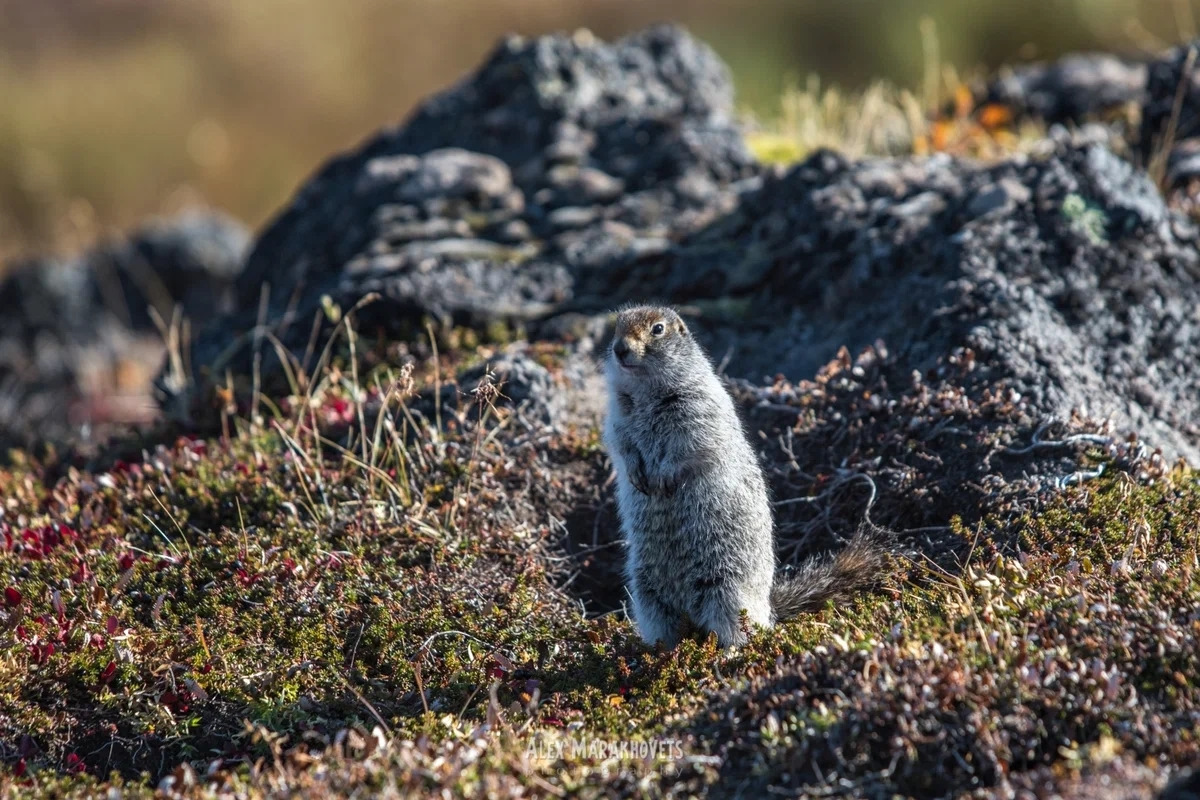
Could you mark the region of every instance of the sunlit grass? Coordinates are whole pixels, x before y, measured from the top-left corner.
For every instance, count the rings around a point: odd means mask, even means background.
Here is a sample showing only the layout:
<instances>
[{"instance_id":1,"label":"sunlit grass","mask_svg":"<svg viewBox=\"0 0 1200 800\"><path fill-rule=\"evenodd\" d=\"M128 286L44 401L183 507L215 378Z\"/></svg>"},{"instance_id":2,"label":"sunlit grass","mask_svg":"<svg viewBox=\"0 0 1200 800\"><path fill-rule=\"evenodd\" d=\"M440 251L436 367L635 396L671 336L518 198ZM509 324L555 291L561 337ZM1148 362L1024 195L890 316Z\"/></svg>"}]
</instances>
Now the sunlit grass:
<instances>
[{"instance_id":1,"label":"sunlit grass","mask_svg":"<svg viewBox=\"0 0 1200 800\"><path fill-rule=\"evenodd\" d=\"M913 93L879 81L862 93L848 93L835 87L822 86L818 76L812 76L802 85L794 84L786 88L780 100L777 116L770 117L747 134L747 142L758 159L769 163L792 162L818 149L831 148L853 158L868 155L902 155L914 152L918 140L927 134L929 125L927 112Z\"/></svg>"}]
</instances>

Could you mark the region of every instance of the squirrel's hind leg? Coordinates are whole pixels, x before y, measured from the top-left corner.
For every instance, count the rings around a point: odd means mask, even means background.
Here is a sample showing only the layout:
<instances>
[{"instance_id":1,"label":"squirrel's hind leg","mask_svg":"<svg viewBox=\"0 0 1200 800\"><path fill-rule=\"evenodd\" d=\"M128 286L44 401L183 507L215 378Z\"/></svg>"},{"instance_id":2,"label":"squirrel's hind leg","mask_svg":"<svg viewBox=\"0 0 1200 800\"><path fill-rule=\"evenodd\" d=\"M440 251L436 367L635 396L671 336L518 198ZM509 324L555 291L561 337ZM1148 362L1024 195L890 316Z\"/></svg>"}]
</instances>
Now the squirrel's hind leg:
<instances>
[{"instance_id":1,"label":"squirrel's hind leg","mask_svg":"<svg viewBox=\"0 0 1200 800\"><path fill-rule=\"evenodd\" d=\"M680 614L668 606L654 593L640 586L637 581L632 581L629 587L633 608L633 617L642 639L649 645L660 643L667 648L672 648L677 644L681 636L683 619Z\"/></svg>"},{"instance_id":2,"label":"squirrel's hind leg","mask_svg":"<svg viewBox=\"0 0 1200 800\"><path fill-rule=\"evenodd\" d=\"M747 623L767 628L771 627L772 621L769 598L747 597L719 591L711 594L701 602L696 621L704 630L716 632L720 647L739 647L747 641Z\"/></svg>"}]
</instances>

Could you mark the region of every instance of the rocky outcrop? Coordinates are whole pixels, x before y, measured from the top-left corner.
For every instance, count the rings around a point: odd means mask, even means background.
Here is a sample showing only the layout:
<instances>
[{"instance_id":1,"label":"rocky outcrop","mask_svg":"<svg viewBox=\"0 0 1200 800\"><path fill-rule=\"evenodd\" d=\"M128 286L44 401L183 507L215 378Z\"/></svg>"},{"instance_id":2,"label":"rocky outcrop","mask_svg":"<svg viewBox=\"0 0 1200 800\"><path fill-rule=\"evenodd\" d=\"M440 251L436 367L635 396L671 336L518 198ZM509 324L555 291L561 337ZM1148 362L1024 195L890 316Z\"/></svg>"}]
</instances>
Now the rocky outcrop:
<instances>
[{"instance_id":1,"label":"rocky outcrop","mask_svg":"<svg viewBox=\"0 0 1200 800\"><path fill-rule=\"evenodd\" d=\"M1100 53L1072 54L1053 62L1027 64L1004 69L979 92L981 108L999 103L1017 115L1036 118L1049 123L1085 124L1125 116L1114 132L1119 144L1131 147L1139 163L1150 170L1165 188L1182 192L1179 198L1194 208L1196 201L1193 183L1200 173L1200 42L1191 42L1172 49L1158 57L1135 59ZM1130 108L1137 113L1123 115Z\"/></svg>"},{"instance_id":2,"label":"rocky outcrop","mask_svg":"<svg viewBox=\"0 0 1200 800\"><path fill-rule=\"evenodd\" d=\"M1141 112L1142 120L1138 142L1138 150L1141 157L1148 162L1159 160L1155 167L1160 171L1167 186L1176 187L1193 182L1200 177L1200 65L1200 40L1176 48L1150 64Z\"/></svg>"},{"instance_id":3,"label":"rocky outcrop","mask_svg":"<svg viewBox=\"0 0 1200 800\"><path fill-rule=\"evenodd\" d=\"M304 348L323 297L346 309L368 292L379 292L383 302L363 311L362 324L399 333L428 316L440 322L484 326L494 322L525 322L548 314L574 299L579 274L610 269L625 259L652 256L733 205L737 183L758 171L733 120L732 91L727 69L709 48L675 28L661 25L608 46L587 34L506 40L475 75L423 105L403 127L385 131L356 151L333 160L312 179L256 243L238 285L240 314L213 327L197 341L193 356L199 369L222 370L224 353L244 367L251 343L229 354L230 332L245 334L253 328L263 287L268 287L275 334L289 347Z\"/></svg>"},{"instance_id":4,"label":"rocky outcrop","mask_svg":"<svg viewBox=\"0 0 1200 800\"><path fill-rule=\"evenodd\" d=\"M177 305L193 324L233 309L233 288L250 238L246 229L225 216L196 212L171 220L150 223L125 240L106 243L76 258L36 259L10 266L0 286L0 443L21 444L60 438L88 426L110 422L145 422L156 414L150 383L162 361L164 346L150 309L169 324Z\"/></svg>"},{"instance_id":5,"label":"rocky outcrop","mask_svg":"<svg viewBox=\"0 0 1200 800\"><path fill-rule=\"evenodd\" d=\"M239 309L201 334L191 354L201 390L206 375L245 372L264 286L269 286L268 324L284 344L300 351L329 303L347 309L372 292L380 299L358 312L362 328L412 336L424 319L483 328L498 322L519 322L536 338L558 337L564 315L598 313L630 300L661 299L693 307L697 329L730 375L757 382L778 372L793 380L810 377L840 350L884 341L898 370L928 372L965 350L974 361L967 392L1012 390L1022 396L1030 422L1078 413L1122 433L1137 432L1172 455L1200 457L1200 382L1191 366L1200 352L1195 225L1169 209L1146 174L1101 146L1049 140L1038 154L989 166L948 158L846 160L821 152L786 172L758 167L746 154L734 122L727 72L711 51L676 28L659 27L608 45L580 35L506 41L474 76L425 104L408 122L325 166L258 241L237 286ZM1121 100L1136 76L1105 61L1099 75L1120 74ZM1057 85L1074 86L1080 68L1063 66ZM183 395L183 410L204 405L193 393Z\"/></svg>"},{"instance_id":6,"label":"rocky outcrop","mask_svg":"<svg viewBox=\"0 0 1200 800\"><path fill-rule=\"evenodd\" d=\"M1025 64L1001 70L980 93L983 104L1003 104L1018 114L1032 116L1051 123L1076 123L1117 110L1127 105L1138 105L1144 100L1147 76L1147 64L1105 53L1082 53L1069 55L1055 62Z\"/></svg>"},{"instance_id":7,"label":"rocky outcrop","mask_svg":"<svg viewBox=\"0 0 1200 800\"><path fill-rule=\"evenodd\" d=\"M1197 458L1200 375L1188 365L1200 354L1200 332L1194 310L1200 303L1200 266L1195 225L1169 210L1148 177L1104 148L1058 146L1046 156L982 167L942 157L920 160L875 160L851 164L832 154L819 154L744 200L735 213L681 245L665 262L660 292L677 301L719 301L731 316L714 325L713 348L718 358L728 351L734 371L754 379L780 372L790 377L810 376L844 344L855 352L880 338L905 368L927 372L958 347L973 351L978 383L1001 383L1023 394L1037 413L1066 418L1074 408L1091 418L1113 420L1120 431L1138 431L1172 453Z\"/></svg>"}]
</instances>

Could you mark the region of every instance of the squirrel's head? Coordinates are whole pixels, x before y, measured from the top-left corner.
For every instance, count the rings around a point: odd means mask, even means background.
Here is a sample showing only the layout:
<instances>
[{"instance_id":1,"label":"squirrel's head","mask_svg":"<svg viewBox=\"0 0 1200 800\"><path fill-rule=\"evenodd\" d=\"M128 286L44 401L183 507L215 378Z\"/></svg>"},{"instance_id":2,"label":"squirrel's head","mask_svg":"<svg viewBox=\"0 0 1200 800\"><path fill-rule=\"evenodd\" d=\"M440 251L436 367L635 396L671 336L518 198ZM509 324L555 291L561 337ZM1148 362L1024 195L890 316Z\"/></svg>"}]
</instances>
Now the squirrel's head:
<instances>
[{"instance_id":1,"label":"squirrel's head","mask_svg":"<svg viewBox=\"0 0 1200 800\"><path fill-rule=\"evenodd\" d=\"M677 312L670 308L653 306L637 306L623 309L618 313L614 336L609 355L610 371L619 379L636 381L670 378L675 371L686 372L698 350L686 325Z\"/></svg>"}]
</instances>

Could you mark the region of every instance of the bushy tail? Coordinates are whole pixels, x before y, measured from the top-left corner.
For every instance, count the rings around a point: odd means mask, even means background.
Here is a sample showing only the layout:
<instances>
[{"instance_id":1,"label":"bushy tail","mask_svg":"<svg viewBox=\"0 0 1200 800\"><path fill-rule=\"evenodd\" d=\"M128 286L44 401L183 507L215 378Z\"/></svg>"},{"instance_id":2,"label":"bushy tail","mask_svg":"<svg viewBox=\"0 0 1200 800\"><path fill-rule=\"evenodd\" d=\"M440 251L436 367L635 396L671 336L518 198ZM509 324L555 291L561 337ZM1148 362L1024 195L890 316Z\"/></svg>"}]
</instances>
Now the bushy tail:
<instances>
[{"instance_id":1,"label":"bushy tail","mask_svg":"<svg viewBox=\"0 0 1200 800\"><path fill-rule=\"evenodd\" d=\"M835 554L809 558L789 576L778 574L771 592L771 604L777 621L791 619L803 613L819 611L831 600L850 599L875 586L883 579L888 562L887 556L889 549L881 536L862 530L855 535L845 548Z\"/></svg>"}]
</instances>

